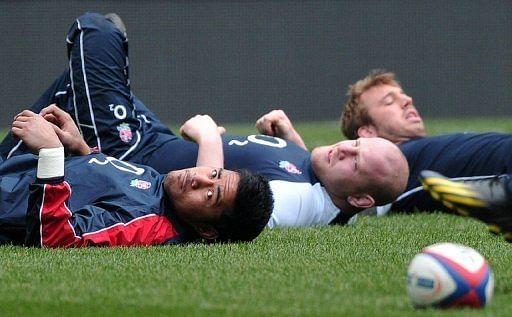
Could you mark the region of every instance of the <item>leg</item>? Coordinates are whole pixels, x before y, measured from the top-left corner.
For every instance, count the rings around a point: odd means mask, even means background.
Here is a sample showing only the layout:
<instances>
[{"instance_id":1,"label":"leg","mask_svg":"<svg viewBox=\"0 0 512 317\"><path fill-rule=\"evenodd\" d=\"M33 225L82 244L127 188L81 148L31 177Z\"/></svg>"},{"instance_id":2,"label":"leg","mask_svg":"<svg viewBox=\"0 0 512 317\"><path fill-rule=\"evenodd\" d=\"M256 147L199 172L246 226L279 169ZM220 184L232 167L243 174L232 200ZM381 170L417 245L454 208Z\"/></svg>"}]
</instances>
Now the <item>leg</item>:
<instances>
[{"instance_id":1,"label":"leg","mask_svg":"<svg viewBox=\"0 0 512 317\"><path fill-rule=\"evenodd\" d=\"M125 29L121 30L113 23L100 14L87 13L78 18L68 34L68 53L70 61L71 86L75 97L72 106L76 120L87 143L92 147L97 146L101 152L125 160L146 164L148 159L159 146L153 142L162 142L176 139L175 135L146 107L142 101L132 94L128 73L128 43Z\"/></svg>"},{"instance_id":2,"label":"leg","mask_svg":"<svg viewBox=\"0 0 512 317\"><path fill-rule=\"evenodd\" d=\"M447 207L464 216L469 216L480 220L490 225L490 231L497 234L502 234L506 240L512 242L512 179L509 175L505 175L476 180L452 181L435 172L429 171L421 171L420 180L424 189L430 193L433 198L440 201Z\"/></svg>"},{"instance_id":3,"label":"leg","mask_svg":"<svg viewBox=\"0 0 512 317\"><path fill-rule=\"evenodd\" d=\"M127 39L115 25L103 16L95 13L86 13L77 19L70 29L67 39L68 45L68 54L70 61L71 87L74 96L72 105L77 123L87 143L92 147L97 146L102 152L125 160L141 143L141 122L136 116L135 109L128 79L128 52Z\"/></svg>"}]
</instances>

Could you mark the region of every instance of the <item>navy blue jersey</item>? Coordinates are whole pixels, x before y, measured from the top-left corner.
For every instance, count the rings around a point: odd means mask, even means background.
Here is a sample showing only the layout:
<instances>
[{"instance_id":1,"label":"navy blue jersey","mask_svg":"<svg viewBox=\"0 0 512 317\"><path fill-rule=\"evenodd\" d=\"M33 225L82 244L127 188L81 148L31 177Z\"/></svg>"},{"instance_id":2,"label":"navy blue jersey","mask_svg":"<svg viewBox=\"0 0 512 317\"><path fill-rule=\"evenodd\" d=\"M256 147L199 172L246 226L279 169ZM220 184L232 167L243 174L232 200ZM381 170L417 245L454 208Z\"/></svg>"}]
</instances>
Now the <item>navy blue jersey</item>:
<instances>
[{"instance_id":1,"label":"navy blue jersey","mask_svg":"<svg viewBox=\"0 0 512 317\"><path fill-rule=\"evenodd\" d=\"M433 200L430 195L422 190L418 179L419 173L423 170L432 170L440 173L450 178L477 178L512 173L512 135L497 133L456 133L422 138L411 140L398 145L408 160L410 171L410 176L405 193L392 205L391 210L398 211L413 212L417 210L423 211L446 210L439 202Z\"/></svg>"},{"instance_id":2,"label":"navy blue jersey","mask_svg":"<svg viewBox=\"0 0 512 317\"><path fill-rule=\"evenodd\" d=\"M269 180L283 180L293 182L307 182L315 185L318 181L312 170L310 157L310 153L292 142L288 142L282 139L263 135L250 135L248 136L223 136L224 167L228 169L246 169L262 174ZM174 170L193 167L197 159L198 149L197 144L175 137L170 140L161 144L159 148L148 156L145 163L153 167L159 172L164 173Z\"/></svg>"},{"instance_id":3,"label":"navy blue jersey","mask_svg":"<svg viewBox=\"0 0 512 317\"><path fill-rule=\"evenodd\" d=\"M0 164L0 189L1 197L0 230L3 234L3 242L19 243L23 242L32 245L59 247L95 245L149 245L183 241L191 235L178 224L170 210L168 199L163 188L164 176L151 168L125 162L100 154L67 158L65 166L65 182L61 181L56 184L34 184L38 157L29 154L14 157ZM32 188L29 204L29 183Z\"/></svg>"},{"instance_id":4,"label":"navy blue jersey","mask_svg":"<svg viewBox=\"0 0 512 317\"><path fill-rule=\"evenodd\" d=\"M69 62L70 68L61 75L36 102L31 109L35 112L52 103L67 111L74 119L88 145L106 154L120 159L154 167L158 172L166 172L195 166L197 159L197 145L177 137L131 92L128 71L128 43L123 34L101 15L92 13L86 13L78 18L71 28L67 37ZM242 168L262 174L270 179L275 201L274 216L288 213L295 216L286 221L275 221L283 225L311 225L328 223L340 212L312 172L309 153L294 144L288 143L281 139L261 136L224 137L225 168L232 169ZM22 143L8 135L0 146L0 160L27 152Z\"/></svg>"},{"instance_id":5,"label":"navy blue jersey","mask_svg":"<svg viewBox=\"0 0 512 317\"><path fill-rule=\"evenodd\" d=\"M246 137L236 136L223 136L224 167L228 169L245 169L262 174L268 179L274 198L274 209L268 224L269 228L278 227L298 227L329 224L340 212L339 208L335 206L325 189L313 173L310 153L293 143L278 138L260 135L251 135ZM194 142L185 141L174 136L157 133L159 140L168 140L150 153L146 153L140 156L144 163L161 172L191 167L196 163L198 147ZM348 217L344 217L344 222L348 221Z\"/></svg>"}]
</instances>

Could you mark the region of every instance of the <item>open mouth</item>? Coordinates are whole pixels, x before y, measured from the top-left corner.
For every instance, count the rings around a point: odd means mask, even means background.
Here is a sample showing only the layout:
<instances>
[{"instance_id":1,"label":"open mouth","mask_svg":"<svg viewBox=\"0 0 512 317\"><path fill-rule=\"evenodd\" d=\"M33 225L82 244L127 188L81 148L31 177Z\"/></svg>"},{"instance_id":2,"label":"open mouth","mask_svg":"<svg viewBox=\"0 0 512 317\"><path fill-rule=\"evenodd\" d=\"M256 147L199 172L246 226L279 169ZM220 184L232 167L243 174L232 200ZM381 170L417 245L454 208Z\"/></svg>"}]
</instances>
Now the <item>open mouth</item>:
<instances>
[{"instance_id":1,"label":"open mouth","mask_svg":"<svg viewBox=\"0 0 512 317\"><path fill-rule=\"evenodd\" d=\"M413 110L408 112L407 112L405 117L407 120L412 119L417 119L419 118L419 114L415 111Z\"/></svg>"}]
</instances>

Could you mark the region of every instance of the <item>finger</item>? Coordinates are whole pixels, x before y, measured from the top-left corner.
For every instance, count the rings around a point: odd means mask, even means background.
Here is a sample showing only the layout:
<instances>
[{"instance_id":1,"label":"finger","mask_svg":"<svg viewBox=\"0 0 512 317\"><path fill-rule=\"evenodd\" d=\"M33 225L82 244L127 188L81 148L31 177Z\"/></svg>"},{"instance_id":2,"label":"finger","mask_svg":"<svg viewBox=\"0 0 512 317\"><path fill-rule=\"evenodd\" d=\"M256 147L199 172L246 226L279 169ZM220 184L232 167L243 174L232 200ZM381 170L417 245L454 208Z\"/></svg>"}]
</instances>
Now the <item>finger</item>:
<instances>
[{"instance_id":1,"label":"finger","mask_svg":"<svg viewBox=\"0 0 512 317\"><path fill-rule=\"evenodd\" d=\"M17 116L21 116L32 117L37 115L33 112L29 110L24 110L17 115Z\"/></svg>"},{"instance_id":2,"label":"finger","mask_svg":"<svg viewBox=\"0 0 512 317\"><path fill-rule=\"evenodd\" d=\"M190 141L192 141L192 138L188 137L190 136L184 132L180 131L181 133L181 137L182 135L183 139Z\"/></svg>"},{"instance_id":3,"label":"finger","mask_svg":"<svg viewBox=\"0 0 512 317\"><path fill-rule=\"evenodd\" d=\"M221 135L225 134L226 133L226 129L222 126L218 126L217 129L218 133Z\"/></svg>"},{"instance_id":4,"label":"finger","mask_svg":"<svg viewBox=\"0 0 512 317\"><path fill-rule=\"evenodd\" d=\"M32 121L34 121L30 119L32 118L24 117L26 116L21 116L16 119L16 120L12 122L12 126L16 126L21 128L24 127Z\"/></svg>"},{"instance_id":5,"label":"finger","mask_svg":"<svg viewBox=\"0 0 512 317\"><path fill-rule=\"evenodd\" d=\"M40 113L42 115L53 112L57 111L55 110L56 108L59 109L56 105L57 104L51 104L41 110Z\"/></svg>"},{"instance_id":6,"label":"finger","mask_svg":"<svg viewBox=\"0 0 512 317\"><path fill-rule=\"evenodd\" d=\"M66 137L66 133L56 125L52 123L51 125L55 133L56 133L60 140L62 140L63 137Z\"/></svg>"},{"instance_id":7,"label":"finger","mask_svg":"<svg viewBox=\"0 0 512 317\"><path fill-rule=\"evenodd\" d=\"M14 116L13 121L14 121L22 117L29 117L30 115L30 111L25 110L21 112Z\"/></svg>"},{"instance_id":8,"label":"finger","mask_svg":"<svg viewBox=\"0 0 512 317\"><path fill-rule=\"evenodd\" d=\"M31 118L32 117L28 117L23 115L20 115L16 117L15 118L13 122L26 122L30 120Z\"/></svg>"},{"instance_id":9,"label":"finger","mask_svg":"<svg viewBox=\"0 0 512 317\"><path fill-rule=\"evenodd\" d=\"M12 127L11 130L11 132L15 137L20 138L24 135L23 134L24 130L20 128L16 127Z\"/></svg>"},{"instance_id":10,"label":"finger","mask_svg":"<svg viewBox=\"0 0 512 317\"><path fill-rule=\"evenodd\" d=\"M52 113L45 113L47 114L42 114L42 115L45 120L54 124L57 124L58 122L58 121L54 114Z\"/></svg>"},{"instance_id":11,"label":"finger","mask_svg":"<svg viewBox=\"0 0 512 317\"><path fill-rule=\"evenodd\" d=\"M47 107L41 110L40 114L43 116L47 114L51 114L60 122L67 121L65 120L71 119L71 116L65 111L60 108L55 104L52 104Z\"/></svg>"},{"instance_id":12,"label":"finger","mask_svg":"<svg viewBox=\"0 0 512 317\"><path fill-rule=\"evenodd\" d=\"M257 127L260 133L267 135L273 136L273 132L270 121L263 119Z\"/></svg>"},{"instance_id":13,"label":"finger","mask_svg":"<svg viewBox=\"0 0 512 317\"><path fill-rule=\"evenodd\" d=\"M184 130L184 126L183 124L180 128L179 132L180 134L183 138L187 138L186 134Z\"/></svg>"}]
</instances>

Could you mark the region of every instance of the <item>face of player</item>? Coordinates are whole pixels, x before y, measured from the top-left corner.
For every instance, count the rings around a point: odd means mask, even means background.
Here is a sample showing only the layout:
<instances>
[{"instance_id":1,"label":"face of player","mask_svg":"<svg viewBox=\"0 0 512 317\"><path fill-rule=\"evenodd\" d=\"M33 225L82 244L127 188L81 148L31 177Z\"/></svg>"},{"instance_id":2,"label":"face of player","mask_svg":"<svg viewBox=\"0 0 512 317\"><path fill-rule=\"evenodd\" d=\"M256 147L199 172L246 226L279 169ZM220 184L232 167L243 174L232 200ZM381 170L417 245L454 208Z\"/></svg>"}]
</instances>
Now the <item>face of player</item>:
<instances>
[{"instance_id":1,"label":"face of player","mask_svg":"<svg viewBox=\"0 0 512 317\"><path fill-rule=\"evenodd\" d=\"M165 180L164 185L165 190L175 207L176 214L184 221L193 226L197 224L207 224L219 218L223 210L232 209L235 201L240 177L238 173L233 171L209 167L195 167L187 169L169 172Z\"/></svg>"},{"instance_id":2,"label":"face of player","mask_svg":"<svg viewBox=\"0 0 512 317\"><path fill-rule=\"evenodd\" d=\"M399 150L390 142L381 138L361 138L354 140L345 140L332 145L318 147L313 150L311 157L313 170L328 192L336 197L343 199L351 195L357 194L377 177L380 177L391 170L389 157L399 155Z\"/></svg>"},{"instance_id":3,"label":"face of player","mask_svg":"<svg viewBox=\"0 0 512 317\"><path fill-rule=\"evenodd\" d=\"M370 128L375 132L372 136L385 138L395 143L399 143L409 139L418 137L425 136L426 132L423 121L413 103L413 99L402 91L401 87L387 84L383 84L371 88L361 95L360 100L366 107L369 115L373 123ZM363 134L359 136L369 136Z\"/></svg>"}]
</instances>

